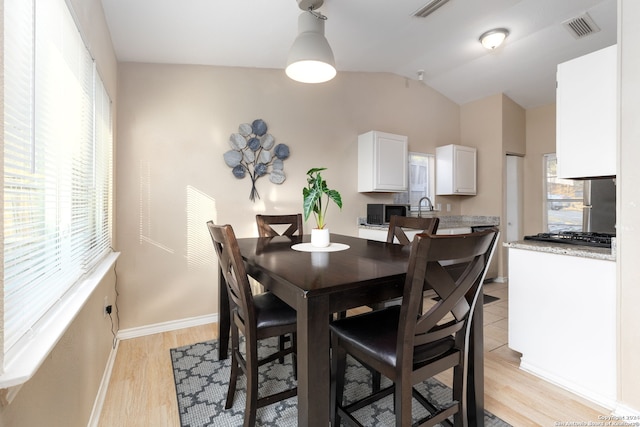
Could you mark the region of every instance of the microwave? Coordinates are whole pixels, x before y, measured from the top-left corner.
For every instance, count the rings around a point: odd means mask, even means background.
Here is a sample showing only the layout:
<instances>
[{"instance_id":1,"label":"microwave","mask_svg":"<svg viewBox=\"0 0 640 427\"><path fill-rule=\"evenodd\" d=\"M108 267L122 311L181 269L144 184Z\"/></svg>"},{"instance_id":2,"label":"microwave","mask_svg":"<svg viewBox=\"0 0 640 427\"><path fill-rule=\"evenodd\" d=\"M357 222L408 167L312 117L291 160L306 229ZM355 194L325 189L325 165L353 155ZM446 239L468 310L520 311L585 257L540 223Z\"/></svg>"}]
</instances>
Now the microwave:
<instances>
[{"instance_id":1,"label":"microwave","mask_svg":"<svg viewBox=\"0 0 640 427\"><path fill-rule=\"evenodd\" d=\"M409 205L397 204L367 204L367 224L388 224L392 215L407 216L409 209Z\"/></svg>"}]
</instances>

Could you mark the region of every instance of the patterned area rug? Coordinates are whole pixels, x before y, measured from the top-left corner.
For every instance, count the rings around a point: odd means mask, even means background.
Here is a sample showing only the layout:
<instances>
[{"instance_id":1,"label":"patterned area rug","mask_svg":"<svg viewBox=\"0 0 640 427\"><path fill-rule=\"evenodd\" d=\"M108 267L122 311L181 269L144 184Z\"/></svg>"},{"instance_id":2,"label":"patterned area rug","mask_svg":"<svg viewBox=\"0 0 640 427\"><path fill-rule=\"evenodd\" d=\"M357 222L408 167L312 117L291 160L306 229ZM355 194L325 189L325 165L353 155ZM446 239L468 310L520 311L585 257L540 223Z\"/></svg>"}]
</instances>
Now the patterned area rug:
<instances>
[{"instance_id":1,"label":"patterned area rug","mask_svg":"<svg viewBox=\"0 0 640 427\"><path fill-rule=\"evenodd\" d=\"M244 375L239 377L233 407L228 410L224 409L230 369L230 360L217 361L217 341L208 341L170 350L173 366L180 417L181 427L225 426L241 426L243 423L246 383ZM284 364L273 362L260 367L259 395L269 394L296 386L292 373L291 356L286 356ZM294 397L257 410L257 425L279 427L297 426L297 398ZM395 424L392 396L387 397L356 412L356 416L364 426L391 426ZM370 372L349 356L345 389L345 398L350 401L359 396L363 396L371 392ZM451 389L436 380L429 380L416 388L433 402L448 403L451 399ZM262 340L259 350L260 354L269 354L277 349L277 338ZM509 425L492 414L485 412L485 427L509 427ZM414 420L426 415L425 410L414 400ZM390 384L389 380L383 377L382 386Z\"/></svg>"}]
</instances>

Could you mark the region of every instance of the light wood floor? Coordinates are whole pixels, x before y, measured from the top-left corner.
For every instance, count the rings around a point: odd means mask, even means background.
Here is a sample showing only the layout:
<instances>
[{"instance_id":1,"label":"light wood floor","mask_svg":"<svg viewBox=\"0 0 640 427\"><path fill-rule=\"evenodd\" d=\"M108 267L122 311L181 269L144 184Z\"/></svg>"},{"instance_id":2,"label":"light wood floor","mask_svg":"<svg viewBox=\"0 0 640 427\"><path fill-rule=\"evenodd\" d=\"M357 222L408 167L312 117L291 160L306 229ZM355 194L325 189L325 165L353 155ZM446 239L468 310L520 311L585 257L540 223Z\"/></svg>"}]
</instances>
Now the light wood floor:
<instances>
[{"instance_id":1,"label":"light wood floor","mask_svg":"<svg viewBox=\"0 0 640 427\"><path fill-rule=\"evenodd\" d=\"M485 408L513 426L553 426L560 422L598 422L598 415L606 415L608 411L562 389L518 369L520 355L507 348L507 322L508 300L506 284L490 283L484 288L487 294L499 297L499 301L485 305ZM215 338L217 334L215 324L192 328L121 341L99 423L99 427L179 426L179 421L169 349ZM444 375L440 380L450 384L450 379Z\"/></svg>"}]
</instances>

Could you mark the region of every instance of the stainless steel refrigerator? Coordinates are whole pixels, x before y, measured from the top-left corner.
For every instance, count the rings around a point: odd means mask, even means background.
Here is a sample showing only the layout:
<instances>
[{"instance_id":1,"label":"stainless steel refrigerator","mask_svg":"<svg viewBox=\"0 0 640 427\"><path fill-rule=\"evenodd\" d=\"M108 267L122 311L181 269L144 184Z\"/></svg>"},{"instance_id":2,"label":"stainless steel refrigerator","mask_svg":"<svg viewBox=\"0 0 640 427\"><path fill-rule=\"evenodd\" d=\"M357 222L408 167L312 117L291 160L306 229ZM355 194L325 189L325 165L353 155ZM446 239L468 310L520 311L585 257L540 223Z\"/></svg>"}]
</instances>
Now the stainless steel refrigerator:
<instances>
[{"instance_id":1,"label":"stainless steel refrigerator","mask_svg":"<svg viewBox=\"0 0 640 427\"><path fill-rule=\"evenodd\" d=\"M584 186L583 231L616 234L616 193L615 180L610 178L586 180Z\"/></svg>"}]
</instances>

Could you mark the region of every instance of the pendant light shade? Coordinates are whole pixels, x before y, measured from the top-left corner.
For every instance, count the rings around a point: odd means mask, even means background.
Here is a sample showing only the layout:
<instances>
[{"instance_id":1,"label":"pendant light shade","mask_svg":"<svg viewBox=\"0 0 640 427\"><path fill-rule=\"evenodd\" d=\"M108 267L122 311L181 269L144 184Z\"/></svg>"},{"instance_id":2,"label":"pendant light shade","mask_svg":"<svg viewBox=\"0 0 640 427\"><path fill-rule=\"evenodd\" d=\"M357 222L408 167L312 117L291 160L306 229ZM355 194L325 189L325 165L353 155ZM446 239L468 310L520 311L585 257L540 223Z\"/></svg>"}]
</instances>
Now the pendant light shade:
<instances>
[{"instance_id":1,"label":"pendant light shade","mask_svg":"<svg viewBox=\"0 0 640 427\"><path fill-rule=\"evenodd\" d=\"M332 50L327 40L324 36L324 19L317 17L314 13L308 12L304 12L299 16L298 23L298 27L299 33L292 46L289 52L286 70L287 76L294 80L305 83L320 83L328 81L335 77L336 73L334 57Z\"/></svg>"}]
</instances>

